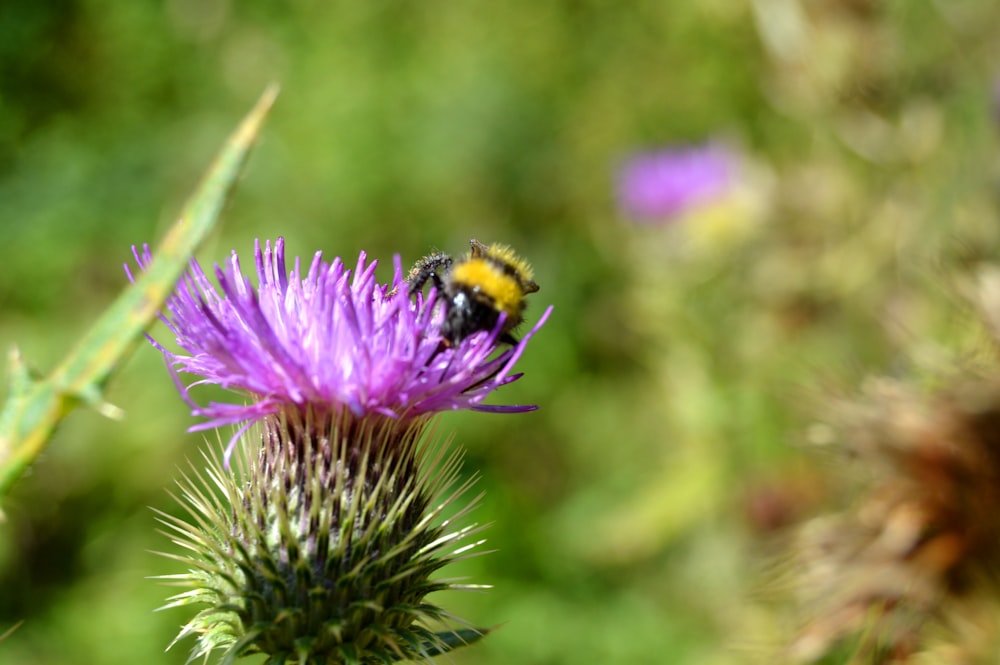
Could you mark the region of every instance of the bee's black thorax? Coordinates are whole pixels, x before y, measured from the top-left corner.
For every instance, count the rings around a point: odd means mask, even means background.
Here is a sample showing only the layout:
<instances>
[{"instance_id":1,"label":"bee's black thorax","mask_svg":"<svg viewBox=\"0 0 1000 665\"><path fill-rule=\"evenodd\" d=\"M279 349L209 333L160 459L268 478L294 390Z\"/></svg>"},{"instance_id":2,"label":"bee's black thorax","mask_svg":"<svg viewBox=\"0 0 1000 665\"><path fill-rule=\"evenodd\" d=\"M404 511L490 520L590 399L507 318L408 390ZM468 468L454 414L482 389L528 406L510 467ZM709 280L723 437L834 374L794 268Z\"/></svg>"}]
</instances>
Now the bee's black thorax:
<instances>
[{"instance_id":1,"label":"bee's black thorax","mask_svg":"<svg viewBox=\"0 0 1000 665\"><path fill-rule=\"evenodd\" d=\"M479 331L494 329L499 319L499 313L492 299L475 288L467 285L450 284L450 288L447 294L445 317L441 327L441 334L451 342L455 343Z\"/></svg>"}]
</instances>

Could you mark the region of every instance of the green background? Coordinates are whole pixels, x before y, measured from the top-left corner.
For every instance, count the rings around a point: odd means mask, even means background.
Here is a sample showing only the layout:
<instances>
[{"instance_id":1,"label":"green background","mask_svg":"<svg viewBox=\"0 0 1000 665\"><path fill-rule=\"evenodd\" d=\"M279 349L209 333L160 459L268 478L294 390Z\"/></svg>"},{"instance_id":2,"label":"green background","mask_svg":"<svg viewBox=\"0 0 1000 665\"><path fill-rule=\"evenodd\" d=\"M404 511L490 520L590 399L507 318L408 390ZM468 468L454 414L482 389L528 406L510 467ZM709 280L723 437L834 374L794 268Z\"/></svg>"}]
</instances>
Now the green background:
<instances>
[{"instance_id":1,"label":"green background","mask_svg":"<svg viewBox=\"0 0 1000 665\"><path fill-rule=\"evenodd\" d=\"M0 348L18 344L31 364L48 370L126 283L122 268L133 244L156 241L170 225L214 152L269 81L283 90L223 224L198 255L207 263L225 260L233 248L249 258L254 238L286 237L289 255L379 256L385 280L395 253L408 264L431 249L463 252L470 237L509 243L534 264L541 291L531 297L530 322L550 303L555 312L520 362L525 378L494 396L494 403L539 403L540 411L526 415L448 414L438 428L467 449L467 470L481 473L489 554L460 564L455 572L496 588L485 594L452 594L437 601L478 625L504 625L480 645L453 655L457 664L770 662L799 622L768 582L768 561L781 550L781 527L835 499L824 480L830 460L808 449L822 439L828 396L851 391L868 374L914 375L987 350L985 335L961 296L972 267L994 257L998 238L995 80L1000 70L1000 6L989 0L795 0L415 2L298 0L280 3L216 0L15 2L0 5ZM188 615L183 609L152 613L170 591L145 578L178 571L149 550L170 550L149 508L175 510L166 489L202 442L157 353L143 346L110 388L109 399L128 413L123 423L76 411L5 504L0 533L0 630L24 622L0 647L2 663L184 663L189 642L162 651ZM722 140L746 157L743 197L663 226L635 226L614 207L616 168L634 151Z\"/></svg>"}]
</instances>

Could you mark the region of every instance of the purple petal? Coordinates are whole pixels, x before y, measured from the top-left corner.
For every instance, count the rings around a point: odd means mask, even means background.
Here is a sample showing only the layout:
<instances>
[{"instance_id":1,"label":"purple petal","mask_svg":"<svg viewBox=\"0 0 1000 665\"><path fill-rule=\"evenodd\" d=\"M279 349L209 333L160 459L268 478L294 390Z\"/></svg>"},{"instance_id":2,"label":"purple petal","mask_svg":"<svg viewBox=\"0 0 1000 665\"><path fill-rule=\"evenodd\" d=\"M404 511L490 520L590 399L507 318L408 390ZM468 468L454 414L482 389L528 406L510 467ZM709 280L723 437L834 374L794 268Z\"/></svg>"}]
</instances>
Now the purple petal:
<instances>
[{"instance_id":1,"label":"purple petal","mask_svg":"<svg viewBox=\"0 0 1000 665\"><path fill-rule=\"evenodd\" d=\"M511 373L527 344L551 314L551 306L516 346L496 353L502 322L494 330L477 333L447 349L439 329L443 315L433 288L428 296L408 297L400 259L395 257L392 284L379 284L375 278L376 262L361 254L352 272L339 258L328 264L317 251L303 277L299 258L286 270L283 238L273 243L255 243L254 263L258 284L256 289L244 274L235 252L225 267L215 267L216 287L195 260L167 302L164 320L181 351L175 353L151 338L152 345L163 353L175 376L181 372L201 377L181 390L196 416L207 420L191 428L198 430L234 424L247 424L287 410L351 411L359 417L376 414L410 418L441 411L467 408L495 412L524 412L536 406L489 406L481 404L494 390L520 377ZM193 387L212 383L240 393L246 402L197 404L189 397ZM152 258L148 247L133 250L138 268L145 270Z\"/></svg>"}]
</instances>

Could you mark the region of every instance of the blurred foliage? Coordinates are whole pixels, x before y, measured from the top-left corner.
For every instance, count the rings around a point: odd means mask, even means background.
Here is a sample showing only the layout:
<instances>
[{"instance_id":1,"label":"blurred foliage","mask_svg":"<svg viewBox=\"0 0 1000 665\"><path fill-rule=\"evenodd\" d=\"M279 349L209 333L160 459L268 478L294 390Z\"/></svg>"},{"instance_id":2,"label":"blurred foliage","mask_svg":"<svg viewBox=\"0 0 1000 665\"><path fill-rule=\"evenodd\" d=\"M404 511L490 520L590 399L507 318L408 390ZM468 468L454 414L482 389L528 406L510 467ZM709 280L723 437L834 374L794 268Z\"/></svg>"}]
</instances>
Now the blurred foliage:
<instances>
[{"instance_id":1,"label":"blurred foliage","mask_svg":"<svg viewBox=\"0 0 1000 665\"><path fill-rule=\"evenodd\" d=\"M556 313L522 359L526 377L497 396L507 403L540 403L542 410L526 415L453 414L438 429L468 448L468 471L481 470L488 499L478 513L497 552L462 563L458 572L497 588L440 601L482 625L505 624L480 645L454 656L457 663L769 663L795 629L795 619L771 610L765 566L775 532L828 500L823 459L802 447L823 442L824 396L853 388L866 373L912 376L984 357L990 349L958 294L964 275L998 253L995 69L1000 61L1000 7L988 0L749 0L463 3L171 0L159 3L78 0L57 4L16 1L0 5L0 259L0 345L16 343L40 369L49 369L122 287L130 245L160 238L224 136L270 80L284 89L221 231L199 254L210 263L251 249L253 237L286 236L290 254L370 255L411 262L432 248L461 252L470 237L508 242L534 262L540 286L531 313L552 302ZM167 492L183 459L195 455L202 436L183 433L191 420L155 352L138 352L107 397L128 412L123 424L76 412L10 499L0 531L0 629L25 621L0 647L3 663L182 663L187 645L162 653L183 618L175 611L151 614L168 592L144 577L175 571L147 550L166 549L148 506L172 510ZM754 205L715 208L663 227L634 227L614 209L614 170L633 150L709 139L723 140L744 152Z\"/></svg>"}]
</instances>

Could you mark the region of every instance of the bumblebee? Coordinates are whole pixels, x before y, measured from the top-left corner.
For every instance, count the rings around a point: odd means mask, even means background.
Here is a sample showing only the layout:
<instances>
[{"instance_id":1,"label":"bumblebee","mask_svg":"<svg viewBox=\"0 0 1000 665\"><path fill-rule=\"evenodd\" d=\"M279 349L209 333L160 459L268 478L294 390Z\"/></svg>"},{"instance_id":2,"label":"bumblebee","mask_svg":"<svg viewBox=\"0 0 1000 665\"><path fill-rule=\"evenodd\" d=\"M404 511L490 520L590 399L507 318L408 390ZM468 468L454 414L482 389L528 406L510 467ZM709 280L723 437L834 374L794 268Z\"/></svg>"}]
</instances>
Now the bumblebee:
<instances>
[{"instance_id":1,"label":"bumblebee","mask_svg":"<svg viewBox=\"0 0 1000 665\"><path fill-rule=\"evenodd\" d=\"M510 334L522 322L526 295L538 291L539 287L532 279L533 273L529 264L515 254L510 247L500 244L486 245L472 238L470 253L457 260L444 253L435 252L419 260L410 271L406 280L410 295L420 292L429 280L436 288L444 306L444 318L440 330L446 341L452 345L479 331L495 329L502 311L506 315L498 340L503 343L516 344L517 340Z\"/></svg>"}]
</instances>

